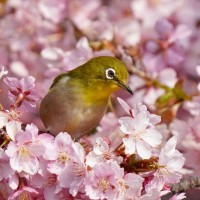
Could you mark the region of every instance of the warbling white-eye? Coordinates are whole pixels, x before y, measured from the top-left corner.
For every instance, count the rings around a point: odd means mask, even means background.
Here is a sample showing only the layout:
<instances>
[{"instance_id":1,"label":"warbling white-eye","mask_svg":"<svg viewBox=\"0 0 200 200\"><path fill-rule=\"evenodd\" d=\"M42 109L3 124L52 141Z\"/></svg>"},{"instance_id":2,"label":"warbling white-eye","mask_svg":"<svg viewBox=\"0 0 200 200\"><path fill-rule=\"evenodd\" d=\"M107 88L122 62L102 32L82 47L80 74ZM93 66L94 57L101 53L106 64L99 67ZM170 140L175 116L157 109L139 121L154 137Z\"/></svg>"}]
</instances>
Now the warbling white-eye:
<instances>
[{"instance_id":1,"label":"warbling white-eye","mask_svg":"<svg viewBox=\"0 0 200 200\"><path fill-rule=\"evenodd\" d=\"M132 91L128 85L128 73L125 65L121 61L114 57L106 56L101 56L93 58L84 64L66 73L61 74L55 78L47 94L43 99L40 106L40 115L43 122L48 131L56 136L60 132L66 131L68 133L74 138L80 137L98 125L106 110L108 105L110 95L122 88L127 90L132 95Z\"/></svg>"}]
</instances>

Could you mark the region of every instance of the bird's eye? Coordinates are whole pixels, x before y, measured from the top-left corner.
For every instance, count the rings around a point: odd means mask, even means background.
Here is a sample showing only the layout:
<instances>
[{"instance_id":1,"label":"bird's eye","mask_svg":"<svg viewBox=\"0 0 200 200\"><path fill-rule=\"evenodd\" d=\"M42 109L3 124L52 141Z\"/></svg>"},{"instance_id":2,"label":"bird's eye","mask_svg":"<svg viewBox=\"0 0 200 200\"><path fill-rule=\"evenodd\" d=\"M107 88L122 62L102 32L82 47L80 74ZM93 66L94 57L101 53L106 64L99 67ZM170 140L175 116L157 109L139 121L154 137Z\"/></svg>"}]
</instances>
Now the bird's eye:
<instances>
[{"instance_id":1,"label":"bird's eye","mask_svg":"<svg viewBox=\"0 0 200 200\"><path fill-rule=\"evenodd\" d=\"M107 68L109 69L106 69L106 78L109 79L113 79L115 75L115 70L111 68Z\"/></svg>"}]
</instances>

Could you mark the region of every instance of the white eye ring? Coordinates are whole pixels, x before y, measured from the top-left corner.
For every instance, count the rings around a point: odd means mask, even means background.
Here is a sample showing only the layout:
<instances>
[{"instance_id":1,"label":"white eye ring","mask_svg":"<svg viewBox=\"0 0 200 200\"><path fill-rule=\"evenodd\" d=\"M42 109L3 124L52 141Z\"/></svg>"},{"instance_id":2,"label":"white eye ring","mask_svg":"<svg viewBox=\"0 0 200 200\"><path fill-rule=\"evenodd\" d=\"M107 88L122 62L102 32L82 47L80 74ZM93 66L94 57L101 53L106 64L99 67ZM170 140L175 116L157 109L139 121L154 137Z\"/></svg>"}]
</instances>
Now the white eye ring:
<instances>
[{"instance_id":1,"label":"white eye ring","mask_svg":"<svg viewBox=\"0 0 200 200\"><path fill-rule=\"evenodd\" d=\"M109 79L113 79L115 76L115 70L113 68L110 68L106 69L106 78Z\"/></svg>"}]
</instances>

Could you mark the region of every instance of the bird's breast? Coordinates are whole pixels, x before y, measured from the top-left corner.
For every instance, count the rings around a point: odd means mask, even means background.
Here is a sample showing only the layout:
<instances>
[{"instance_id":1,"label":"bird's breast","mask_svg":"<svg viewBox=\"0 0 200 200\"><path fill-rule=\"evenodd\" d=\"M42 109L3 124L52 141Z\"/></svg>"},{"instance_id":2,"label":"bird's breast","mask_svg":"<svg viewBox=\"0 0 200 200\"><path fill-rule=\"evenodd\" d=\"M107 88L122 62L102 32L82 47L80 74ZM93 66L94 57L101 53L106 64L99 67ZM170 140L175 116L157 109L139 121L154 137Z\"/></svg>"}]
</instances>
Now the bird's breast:
<instances>
[{"instance_id":1,"label":"bird's breast","mask_svg":"<svg viewBox=\"0 0 200 200\"><path fill-rule=\"evenodd\" d=\"M85 134L87 132L97 126L102 118L107 108L108 98L100 101L87 101L87 95L86 91L81 88L75 87L72 85L66 85L64 86L56 87L52 88L49 92L44 98L41 103L40 111L41 117L43 121L46 128L51 132L56 135L60 132L66 131L70 134L75 138Z\"/></svg>"}]
</instances>

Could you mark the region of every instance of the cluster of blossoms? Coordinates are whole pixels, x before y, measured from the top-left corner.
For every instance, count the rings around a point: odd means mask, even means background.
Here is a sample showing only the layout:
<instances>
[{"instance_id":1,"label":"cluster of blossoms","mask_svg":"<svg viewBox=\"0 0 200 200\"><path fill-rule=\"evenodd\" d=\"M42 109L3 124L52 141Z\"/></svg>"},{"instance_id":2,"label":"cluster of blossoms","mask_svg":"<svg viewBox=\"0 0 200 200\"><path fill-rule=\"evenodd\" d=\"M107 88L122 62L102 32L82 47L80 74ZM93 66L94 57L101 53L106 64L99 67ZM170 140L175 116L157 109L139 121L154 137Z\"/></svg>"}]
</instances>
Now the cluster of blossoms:
<instances>
[{"instance_id":1,"label":"cluster of blossoms","mask_svg":"<svg viewBox=\"0 0 200 200\"><path fill-rule=\"evenodd\" d=\"M131 199L156 200L169 193L171 184L179 182L182 174L199 176L200 134L200 61L199 57L200 35L200 0L138 0L43 0L5 0L0 2L0 151L0 199L122 199ZM74 142L67 133L59 133L55 138L45 132L38 114L37 104L47 91L54 77L60 73L73 69L93 57L102 55L115 56L122 60L128 68L131 88L135 94L131 97L122 92L118 93L118 101L113 100L115 112L107 112L94 134ZM196 198L198 190L187 194L188 198L192 200ZM169 198L173 200L185 199L184 193Z\"/></svg>"},{"instance_id":2,"label":"cluster of blossoms","mask_svg":"<svg viewBox=\"0 0 200 200\"><path fill-rule=\"evenodd\" d=\"M67 132L60 132L55 138L51 135L47 133L39 133L37 126L32 123L31 124L23 125L20 119L20 110L27 108L32 109L39 98L35 93L34 82L34 78L30 76L20 79L7 77L3 80L9 87L9 95L10 99L13 103L9 110L1 109L0 114L1 141L2 140L0 151L0 185L1 183L0 195L2 199L53 199L108 199L125 200L136 199L140 200L151 199L158 199L162 196L170 192L169 185L175 183L179 182L181 177L180 171L183 166L185 160L183 156L176 148L177 140L176 135L169 139L166 143L162 143L162 134L157 130L156 126L160 121L160 117L154 114L149 113L146 106L141 104L136 104L132 110L126 102L119 98L118 100L128 115L120 118L118 127L121 135L116 143L112 143L108 137L97 137L89 142L85 138L76 143ZM172 199L182 199L185 195L181 195L172 197Z\"/></svg>"}]
</instances>

